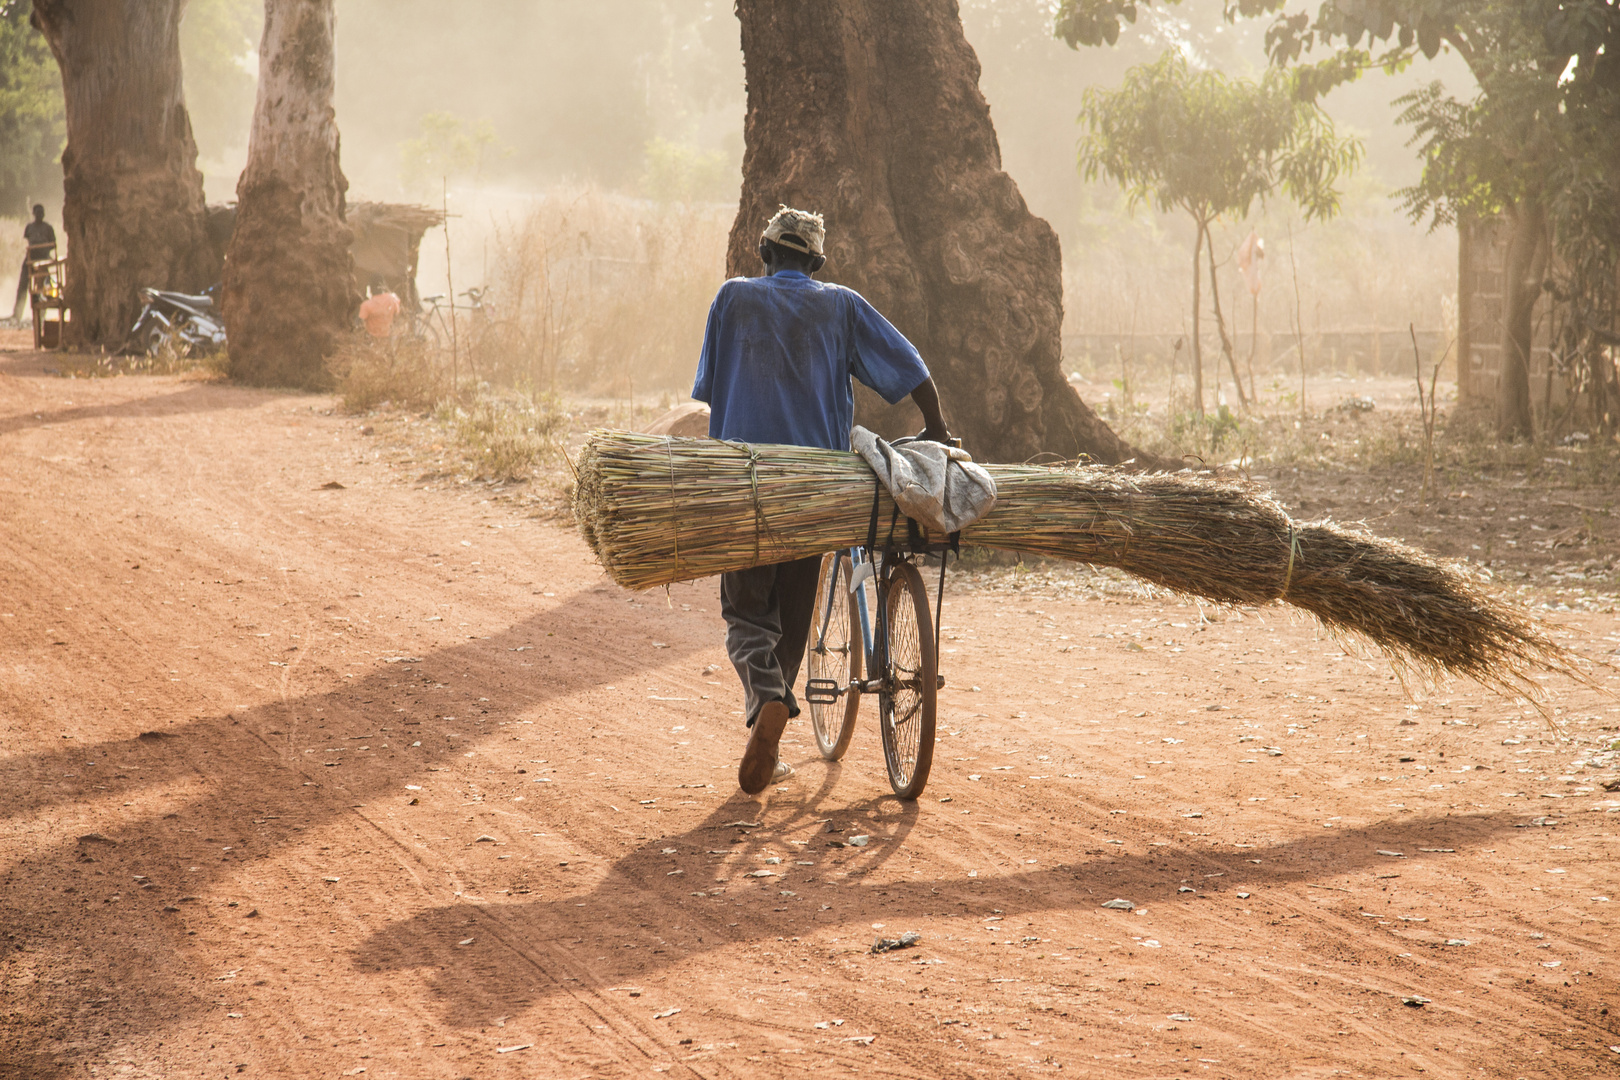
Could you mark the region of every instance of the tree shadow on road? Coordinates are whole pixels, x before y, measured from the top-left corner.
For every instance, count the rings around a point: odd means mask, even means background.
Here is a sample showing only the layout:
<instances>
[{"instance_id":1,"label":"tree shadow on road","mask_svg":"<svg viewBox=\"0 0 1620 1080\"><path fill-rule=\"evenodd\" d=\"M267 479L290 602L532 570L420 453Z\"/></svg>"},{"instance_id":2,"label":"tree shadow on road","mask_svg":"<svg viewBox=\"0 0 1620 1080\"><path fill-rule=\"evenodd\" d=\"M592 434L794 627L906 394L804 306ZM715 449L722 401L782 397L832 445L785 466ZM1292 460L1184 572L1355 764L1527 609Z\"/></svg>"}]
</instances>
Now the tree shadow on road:
<instances>
[{"instance_id":1,"label":"tree shadow on road","mask_svg":"<svg viewBox=\"0 0 1620 1080\"><path fill-rule=\"evenodd\" d=\"M145 395L132 400L104 405L76 406L39 411L27 410L0 417L0 435L49 426L98 419L152 418L233 409L247 409L262 406L267 398L286 394L224 385L198 383L184 386L167 393Z\"/></svg>"},{"instance_id":2,"label":"tree shadow on road","mask_svg":"<svg viewBox=\"0 0 1620 1080\"><path fill-rule=\"evenodd\" d=\"M497 726L545 703L660 665L691 650L674 639L660 652L619 635L581 635L580 627L614 625L625 616L612 593L598 589L583 591L495 636L388 663L367 676L326 689L120 739L0 759L0 815L15 840L35 831L62 838L34 847L0 873L1 983L8 972L29 985L28 995L15 994L0 1027L0 1061L45 1060L44 1045L58 1035L80 1047L56 1060L60 1072L72 1071L116 1040L163 1028L213 1001L188 967L186 922L207 916L206 895L258 862L307 844L309 831L355 815L355 805L402 794L403 782L485 746L505 730ZM487 716L447 718L405 693L454 678L461 698L488 698ZM393 751L305 755L305 747L330 747L352 733L375 733L383 723L396 729ZM577 794L547 793L537 786L529 806L538 819L560 813ZM169 811L119 821L118 803L145 795ZM117 994L116 1015L100 1016L108 994ZM25 1073L31 1080L53 1074L35 1064ZM332 677L317 668L306 677L324 682Z\"/></svg>"}]
</instances>

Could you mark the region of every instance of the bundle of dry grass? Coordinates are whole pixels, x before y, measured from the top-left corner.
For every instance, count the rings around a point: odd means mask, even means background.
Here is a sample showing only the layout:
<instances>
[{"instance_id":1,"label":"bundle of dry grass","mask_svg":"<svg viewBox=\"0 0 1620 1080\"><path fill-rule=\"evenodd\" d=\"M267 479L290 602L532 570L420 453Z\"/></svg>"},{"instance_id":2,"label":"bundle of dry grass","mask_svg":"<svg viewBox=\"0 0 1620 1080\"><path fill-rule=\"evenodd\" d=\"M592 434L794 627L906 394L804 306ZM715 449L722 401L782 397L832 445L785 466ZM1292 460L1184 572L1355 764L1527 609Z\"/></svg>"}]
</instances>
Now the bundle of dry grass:
<instances>
[{"instance_id":1,"label":"bundle of dry grass","mask_svg":"<svg viewBox=\"0 0 1620 1080\"><path fill-rule=\"evenodd\" d=\"M1167 589L1224 603L1263 604L1279 599L1316 616L1329 630L1362 636L1398 664L1416 666L1424 675L1462 674L1504 691L1534 693L1531 671L1551 668L1583 679L1569 654L1545 637L1527 617L1491 598L1462 570L1395 542L1349 531L1330 522L1295 523L1273 498L1244 485L1186 474L1136 475L1107 467L990 466L999 488L996 509L964 533L964 542L1118 568ZM855 453L598 431L588 443L579 465L574 511L587 541L616 581L629 588L647 587L864 544L874 498L874 475ZM885 492L878 501L885 532L893 505Z\"/></svg>"},{"instance_id":2,"label":"bundle of dry grass","mask_svg":"<svg viewBox=\"0 0 1620 1080\"><path fill-rule=\"evenodd\" d=\"M593 432L578 462L573 511L586 540L615 581L628 588L639 589L823 553L864 542L874 493L874 473L856 454L808 448L743 444L615 431ZM881 511L886 522L894 505L885 492Z\"/></svg>"}]
</instances>

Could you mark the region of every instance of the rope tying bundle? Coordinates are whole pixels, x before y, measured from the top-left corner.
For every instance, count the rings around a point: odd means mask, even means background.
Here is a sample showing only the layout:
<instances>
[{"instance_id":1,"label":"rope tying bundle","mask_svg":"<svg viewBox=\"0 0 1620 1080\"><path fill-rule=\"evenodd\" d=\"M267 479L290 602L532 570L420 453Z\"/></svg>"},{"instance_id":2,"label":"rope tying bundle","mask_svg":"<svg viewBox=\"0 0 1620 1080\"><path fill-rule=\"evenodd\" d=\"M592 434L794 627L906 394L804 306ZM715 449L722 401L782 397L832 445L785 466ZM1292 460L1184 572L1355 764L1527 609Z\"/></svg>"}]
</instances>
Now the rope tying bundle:
<instances>
[{"instance_id":1,"label":"rope tying bundle","mask_svg":"<svg viewBox=\"0 0 1620 1080\"><path fill-rule=\"evenodd\" d=\"M739 442L729 443L744 452L748 459L748 468L752 505L755 521L754 544L754 565L761 565L761 533L770 534L774 542L775 538L765 519L762 503L760 498L757 466L760 460L758 452L751 444Z\"/></svg>"},{"instance_id":2,"label":"rope tying bundle","mask_svg":"<svg viewBox=\"0 0 1620 1080\"><path fill-rule=\"evenodd\" d=\"M1279 600L1286 600L1291 585L1294 568L1300 550L1297 529L1290 520L1289 527L1289 557L1283 587L1277 598Z\"/></svg>"}]
</instances>

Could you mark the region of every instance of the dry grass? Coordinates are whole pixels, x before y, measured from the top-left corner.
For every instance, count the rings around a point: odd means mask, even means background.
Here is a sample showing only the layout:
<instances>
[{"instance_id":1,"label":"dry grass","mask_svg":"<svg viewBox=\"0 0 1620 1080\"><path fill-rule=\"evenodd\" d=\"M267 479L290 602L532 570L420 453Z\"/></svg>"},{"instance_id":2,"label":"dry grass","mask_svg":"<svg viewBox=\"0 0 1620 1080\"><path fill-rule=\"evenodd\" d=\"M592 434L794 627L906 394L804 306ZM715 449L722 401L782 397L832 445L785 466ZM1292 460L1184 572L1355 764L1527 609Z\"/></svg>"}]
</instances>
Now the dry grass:
<instances>
[{"instance_id":1,"label":"dry grass","mask_svg":"<svg viewBox=\"0 0 1620 1080\"><path fill-rule=\"evenodd\" d=\"M495 244L496 268L493 290L509 339L522 343L490 370L490 382L562 392L630 397L650 389L688 389L702 341L708 307L724 276L724 252L734 207L699 203L654 203L584 188L547 192L524 219L500 231Z\"/></svg>"},{"instance_id":2,"label":"dry grass","mask_svg":"<svg viewBox=\"0 0 1620 1080\"><path fill-rule=\"evenodd\" d=\"M1494 599L1463 567L1439 562L1417 550L1328 522L1296 523L1273 499L1251 486L1188 473L1142 476L1105 467L988 466L1000 491L995 511L963 534L965 542L1117 568L1176 592L1231 604L1266 604L1279 599L1312 614L1332 631L1360 635L1398 664L1426 675L1461 674L1507 692L1536 695L1532 672L1549 668L1582 678L1571 657L1517 610ZM873 501L874 477L857 454L598 431L579 459L574 512L587 542L616 581L629 588L642 588L754 565L783 561L864 543ZM885 493L878 502L885 533L893 505Z\"/></svg>"},{"instance_id":3,"label":"dry grass","mask_svg":"<svg viewBox=\"0 0 1620 1080\"><path fill-rule=\"evenodd\" d=\"M352 412L362 412L391 405L409 410L430 410L447 396L450 386L449 373L443 361L423 340L404 338L379 341L358 330L341 343L327 364L345 409Z\"/></svg>"},{"instance_id":4,"label":"dry grass","mask_svg":"<svg viewBox=\"0 0 1620 1080\"><path fill-rule=\"evenodd\" d=\"M515 392L480 395L466 404L445 403L438 409L437 418L451 428L471 457L475 474L480 478L497 481L530 479L539 465L559 457L557 440L566 425L566 417L554 399L544 398L536 401Z\"/></svg>"}]
</instances>

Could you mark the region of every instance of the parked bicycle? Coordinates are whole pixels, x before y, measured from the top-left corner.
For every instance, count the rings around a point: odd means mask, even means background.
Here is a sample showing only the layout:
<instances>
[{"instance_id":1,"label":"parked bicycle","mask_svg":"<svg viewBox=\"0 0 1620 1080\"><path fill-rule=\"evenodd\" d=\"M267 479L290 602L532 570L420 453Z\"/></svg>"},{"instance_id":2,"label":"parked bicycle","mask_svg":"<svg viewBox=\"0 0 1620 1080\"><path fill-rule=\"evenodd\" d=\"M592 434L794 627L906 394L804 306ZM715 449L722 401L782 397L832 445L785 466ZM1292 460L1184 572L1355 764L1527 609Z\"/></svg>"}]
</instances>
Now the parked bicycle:
<instances>
[{"instance_id":1,"label":"parked bicycle","mask_svg":"<svg viewBox=\"0 0 1620 1080\"><path fill-rule=\"evenodd\" d=\"M473 287L457 295L467 300L465 304L454 303L445 293L421 297L426 309L410 318L406 332L436 352L450 351L453 342L474 380L496 381L504 374L501 369L515 365L525 354L526 340L520 328L510 321L499 318L496 306L488 296L488 287ZM456 326L453 334L451 322L464 313L464 321Z\"/></svg>"}]
</instances>

